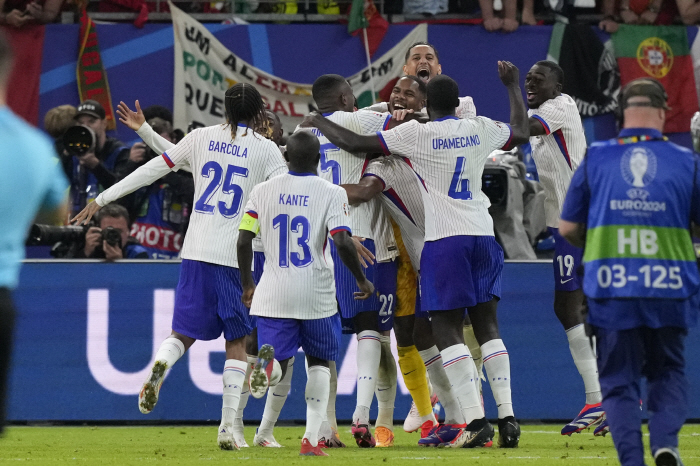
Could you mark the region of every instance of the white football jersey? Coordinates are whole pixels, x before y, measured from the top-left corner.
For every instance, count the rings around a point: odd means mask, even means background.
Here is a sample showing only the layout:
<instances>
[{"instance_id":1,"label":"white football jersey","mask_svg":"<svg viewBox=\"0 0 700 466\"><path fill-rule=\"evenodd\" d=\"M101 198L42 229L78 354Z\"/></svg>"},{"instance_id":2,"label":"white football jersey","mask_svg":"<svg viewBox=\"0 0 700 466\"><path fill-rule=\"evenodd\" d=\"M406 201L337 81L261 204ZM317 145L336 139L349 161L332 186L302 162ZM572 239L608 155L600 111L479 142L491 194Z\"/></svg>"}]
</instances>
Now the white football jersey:
<instances>
[{"instance_id":1,"label":"white football jersey","mask_svg":"<svg viewBox=\"0 0 700 466\"><path fill-rule=\"evenodd\" d=\"M393 229L390 221L388 217L389 213L380 200L375 198L369 201L372 216L371 223L374 232L375 254L375 258L377 262L384 262L392 260L399 256L399 252L394 235Z\"/></svg>"},{"instance_id":2,"label":"white football jersey","mask_svg":"<svg viewBox=\"0 0 700 466\"><path fill-rule=\"evenodd\" d=\"M365 154L354 155L333 145L317 128L309 129L319 138L321 154L319 169L320 176L336 185L345 184L354 184L358 183L368 162ZM324 114L329 120L358 134L364 134L373 133L385 129L391 115L364 110L354 112L344 112L340 111ZM350 216L354 235L371 239L375 239L370 223L372 216L371 207L365 203L357 206L350 206Z\"/></svg>"},{"instance_id":3,"label":"white football jersey","mask_svg":"<svg viewBox=\"0 0 700 466\"><path fill-rule=\"evenodd\" d=\"M257 217L266 255L265 270L255 292L251 308L251 314L266 317L308 320L329 317L337 312L336 294L334 276L334 265L328 245L328 235L343 230L350 232L347 195L345 190L314 175L289 172L256 186L251 193L245 210L250 216Z\"/></svg>"},{"instance_id":4,"label":"white football jersey","mask_svg":"<svg viewBox=\"0 0 700 466\"><path fill-rule=\"evenodd\" d=\"M373 176L382 181L384 187L382 195L377 197L386 208L399 227L403 241L412 263L413 267L417 273L420 269L420 258L423 247L425 235L425 222L424 197L428 197L428 191L420 178L410 166L410 162L399 157L393 155L372 160L366 170L364 176Z\"/></svg>"},{"instance_id":5,"label":"white football jersey","mask_svg":"<svg viewBox=\"0 0 700 466\"><path fill-rule=\"evenodd\" d=\"M534 136L530 138L533 159L536 165L539 178L545 193L545 210L547 226L557 228L565 197L574 172L583 159L587 148L584 131L576 102L568 95L562 94L545 102L538 108L529 110L528 115L537 119L542 123L546 134L542 136Z\"/></svg>"},{"instance_id":6,"label":"white football jersey","mask_svg":"<svg viewBox=\"0 0 700 466\"><path fill-rule=\"evenodd\" d=\"M490 204L488 197L481 190L481 179L485 163L491 152L508 145L512 137L512 130L508 124L494 121L484 117L462 119L452 116L422 124L414 120L378 134L387 154L391 153L409 158L415 170L426 183L429 195L425 204L426 226L426 241L461 235L494 236L493 223L488 211Z\"/></svg>"},{"instance_id":7,"label":"white football jersey","mask_svg":"<svg viewBox=\"0 0 700 466\"><path fill-rule=\"evenodd\" d=\"M477 116L476 109L472 97L468 96L459 98L459 106L455 108L456 116L459 118L473 118ZM370 110L382 113L388 112L388 102L380 102L366 108ZM423 108L422 112L427 114L427 109Z\"/></svg>"},{"instance_id":8,"label":"white football jersey","mask_svg":"<svg viewBox=\"0 0 700 466\"><path fill-rule=\"evenodd\" d=\"M188 229L181 252L181 258L234 267L238 267L237 254L238 229L249 194L254 186L274 176L287 172L287 168L276 144L243 125L239 125L235 139L231 140L231 131L229 125L218 125L193 130L174 147L163 153L163 157L172 170L188 167L194 176L195 195Z\"/></svg>"}]
</instances>

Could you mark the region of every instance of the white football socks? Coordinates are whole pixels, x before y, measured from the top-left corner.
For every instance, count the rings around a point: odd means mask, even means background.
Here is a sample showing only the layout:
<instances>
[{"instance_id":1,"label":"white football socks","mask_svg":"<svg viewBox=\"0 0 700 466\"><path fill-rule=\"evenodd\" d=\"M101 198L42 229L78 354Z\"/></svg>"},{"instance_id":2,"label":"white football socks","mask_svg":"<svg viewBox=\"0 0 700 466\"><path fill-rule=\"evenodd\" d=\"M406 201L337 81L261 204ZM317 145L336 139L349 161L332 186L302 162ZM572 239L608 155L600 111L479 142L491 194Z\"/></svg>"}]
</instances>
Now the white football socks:
<instances>
[{"instance_id":1,"label":"white football socks","mask_svg":"<svg viewBox=\"0 0 700 466\"><path fill-rule=\"evenodd\" d=\"M244 430L243 417L245 408L246 408L250 393L249 387L247 381L248 381L253 368L257 360L258 359L254 356L247 355L247 367L245 376L241 391L239 402L233 425L234 434L242 437Z\"/></svg>"},{"instance_id":2,"label":"white football socks","mask_svg":"<svg viewBox=\"0 0 700 466\"><path fill-rule=\"evenodd\" d=\"M185 347L182 341L174 337L170 336L161 343L161 344L157 352L156 351L155 361L165 361L167 369L171 368L185 353Z\"/></svg>"},{"instance_id":3,"label":"white football socks","mask_svg":"<svg viewBox=\"0 0 700 466\"><path fill-rule=\"evenodd\" d=\"M419 351L426 368L430 381L432 387L445 411L445 424L464 424L465 421L458 402L453 392L450 381L443 367L443 362L442 357L436 346L434 346L426 350Z\"/></svg>"},{"instance_id":4,"label":"white football socks","mask_svg":"<svg viewBox=\"0 0 700 466\"><path fill-rule=\"evenodd\" d=\"M481 346L481 351L484 356L483 361L489 383L498 408L498 418L503 419L509 416L514 416L512 405L512 401L510 381L510 365L508 353L501 339L495 339L487 342Z\"/></svg>"},{"instance_id":5,"label":"white football socks","mask_svg":"<svg viewBox=\"0 0 700 466\"><path fill-rule=\"evenodd\" d=\"M358 334L357 361L358 374L357 379L357 403L355 411L352 418L353 423L369 425L369 411L374 395L377 381L377 377L381 355L380 333L374 331L363 331Z\"/></svg>"},{"instance_id":6,"label":"white football socks","mask_svg":"<svg viewBox=\"0 0 700 466\"><path fill-rule=\"evenodd\" d=\"M602 398L600 386L598 379L598 371L596 358L589 339L585 332L584 324L579 324L567 330L566 331L570 349L574 362L583 380L586 394L586 404L596 404L601 402Z\"/></svg>"},{"instance_id":7,"label":"white football socks","mask_svg":"<svg viewBox=\"0 0 700 466\"><path fill-rule=\"evenodd\" d=\"M222 417L221 424L232 427L239 404L242 388L245 382L245 377L247 366L247 362L234 359L226 359L223 375L223 396Z\"/></svg>"},{"instance_id":8,"label":"white football socks","mask_svg":"<svg viewBox=\"0 0 700 466\"><path fill-rule=\"evenodd\" d=\"M335 361L329 361L329 367L331 376L330 381L329 400L328 402L326 418L324 420L324 432L331 430L336 431L338 430L336 415L336 400L338 380L338 376Z\"/></svg>"},{"instance_id":9,"label":"white football socks","mask_svg":"<svg viewBox=\"0 0 700 466\"><path fill-rule=\"evenodd\" d=\"M267 433L272 434L275 425L288 396L291 386L295 357L291 357L288 362L286 371L284 377L280 380L278 384L270 389L267 396L261 423L257 434Z\"/></svg>"},{"instance_id":10,"label":"white football socks","mask_svg":"<svg viewBox=\"0 0 700 466\"><path fill-rule=\"evenodd\" d=\"M396 362L391 351L391 340L390 336L380 335L381 350L381 354L376 387L376 395L378 403L378 415L376 420L375 427L383 426L393 431L393 427L394 405L396 396L397 380L397 371Z\"/></svg>"},{"instance_id":11,"label":"white football socks","mask_svg":"<svg viewBox=\"0 0 700 466\"><path fill-rule=\"evenodd\" d=\"M328 397L330 386L330 369L322 366L310 366L307 371L308 377L306 386L305 395L307 406L307 413L306 430L304 437L314 447L318 445L318 436L320 427L327 412L325 412L328 402Z\"/></svg>"},{"instance_id":12,"label":"white football socks","mask_svg":"<svg viewBox=\"0 0 700 466\"><path fill-rule=\"evenodd\" d=\"M449 347L441 351L441 355L443 360L443 367L451 384L454 394L457 399L467 425L476 419L480 419L484 417L484 413L480 397L476 390L475 379L477 376L475 367L468 349L466 345L460 343Z\"/></svg>"}]
</instances>

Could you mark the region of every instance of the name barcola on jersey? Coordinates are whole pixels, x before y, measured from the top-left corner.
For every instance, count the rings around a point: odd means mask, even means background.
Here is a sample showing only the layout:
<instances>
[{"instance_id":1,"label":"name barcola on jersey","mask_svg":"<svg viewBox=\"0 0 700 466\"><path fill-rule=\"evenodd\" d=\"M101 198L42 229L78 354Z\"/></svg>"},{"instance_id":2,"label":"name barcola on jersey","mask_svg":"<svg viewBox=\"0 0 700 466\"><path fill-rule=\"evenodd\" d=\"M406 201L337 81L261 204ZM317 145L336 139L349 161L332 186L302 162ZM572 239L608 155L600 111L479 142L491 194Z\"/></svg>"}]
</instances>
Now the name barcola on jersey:
<instances>
[{"instance_id":1,"label":"name barcola on jersey","mask_svg":"<svg viewBox=\"0 0 700 466\"><path fill-rule=\"evenodd\" d=\"M217 152L238 157L248 157L248 150L246 147L242 148L238 145L221 141L211 140L209 142L208 150L211 152Z\"/></svg>"},{"instance_id":2,"label":"name barcola on jersey","mask_svg":"<svg viewBox=\"0 0 700 466\"><path fill-rule=\"evenodd\" d=\"M633 187L625 192L630 199L610 199L610 209L624 211L622 215L651 216L651 212L662 212L666 210L666 203L647 200L651 194L644 188L651 184L656 176L657 158L652 151L644 147L631 147L621 157L620 167L622 178Z\"/></svg>"}]
</instances>

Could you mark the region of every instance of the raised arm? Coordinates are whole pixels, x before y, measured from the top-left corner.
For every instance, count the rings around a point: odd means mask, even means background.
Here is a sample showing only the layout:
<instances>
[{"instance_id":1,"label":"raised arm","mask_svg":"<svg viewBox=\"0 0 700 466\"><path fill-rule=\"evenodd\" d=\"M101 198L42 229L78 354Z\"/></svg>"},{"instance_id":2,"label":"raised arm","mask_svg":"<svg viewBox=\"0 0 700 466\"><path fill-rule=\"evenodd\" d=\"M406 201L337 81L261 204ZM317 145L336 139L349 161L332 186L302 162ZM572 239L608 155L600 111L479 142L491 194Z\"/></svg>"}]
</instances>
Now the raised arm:
<instances>
[{"instance_id":1,"label":"raised arm","mask_svg":"<svg viewBox=\"0 0 700 466\"><path fill-rule=\"evenodd\" d=\"M301 125L303 127L317 127L329 141L338 147L352 153L362 153L363 158L365 153L383 153L384 150L379 138L376 134L368 135L360 135L339 125L336 124L317 113L313 113L305 118Z\"/></svg>"},{"instance_id":2,"label":"raised arm","mask_svg":"<svg viewBox=\"0 0 700 466\"><path fill-rule=\"evenodd\" d=\"M120 182L115 184L100 194L94 201L89 204L70 221L79 223L83 222L87 224L95 213L102 207L133 192L142 187L149 185L170 172L170 168L162 157L157 157L140 167Z\"/></svg>"},{"instance_id":3,"label":"raised arm","mask_svg":"<svg viewBox=\"0 0 700 466\"><path fill-rule=\"evenodd\" d=\"M383 191L384 185L380 179L375 176L365 176L356 184L344 184L340 186L347 191L348 198L350 205L356 205L370 201L375 196Z\"/></svg>"},{"instance_id":4,"label":"raised arm","mask_svg":"<svg viewBox=\"0 0 700 466\"><path fill-rule=\"evenodd\" d=\"M508 91L510 106L510 125L513 131L510 148L528 142L530 135L530 125L528 120L527 111L523 100L522 93L519 84L519 71L517 67L511 63L506 61L498 61L498 68L499 76Z\"/></svg>"}]
</instances>

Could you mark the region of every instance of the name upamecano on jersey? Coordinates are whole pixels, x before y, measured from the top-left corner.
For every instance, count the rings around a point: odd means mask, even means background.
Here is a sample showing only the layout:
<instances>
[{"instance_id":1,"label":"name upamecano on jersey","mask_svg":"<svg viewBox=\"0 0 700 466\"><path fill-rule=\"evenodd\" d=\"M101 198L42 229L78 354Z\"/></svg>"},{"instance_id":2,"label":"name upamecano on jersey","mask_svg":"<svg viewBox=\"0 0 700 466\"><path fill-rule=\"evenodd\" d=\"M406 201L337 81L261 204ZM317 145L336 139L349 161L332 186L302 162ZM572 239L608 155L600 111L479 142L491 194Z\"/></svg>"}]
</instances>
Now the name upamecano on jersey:
<instances>
[{"instance_id":1,"label":"name upamecano on jersey","mask_svg":"<svg viewBox=\"0 0 700 466\"><path fill-rule=\"evenodd\" d=\"M436 138L432 140L432 146L434 150L446 149L461 148L469 147L473 146L480 145L480 140L478 135L473 135L475 136L471 136L448 138Z\"/></svg>"}]
</instances>

